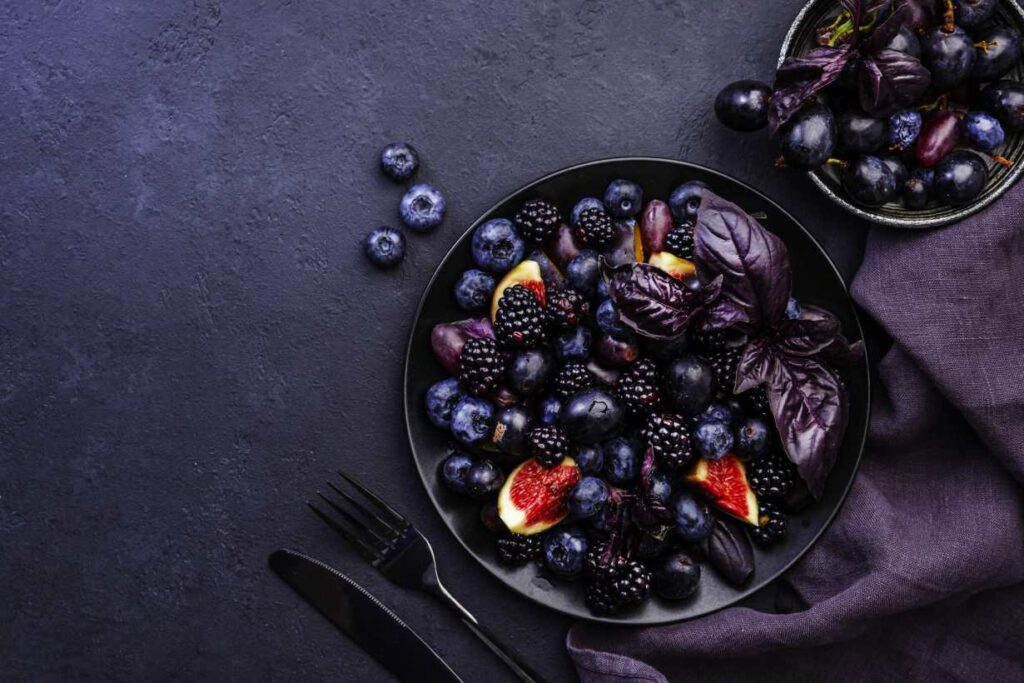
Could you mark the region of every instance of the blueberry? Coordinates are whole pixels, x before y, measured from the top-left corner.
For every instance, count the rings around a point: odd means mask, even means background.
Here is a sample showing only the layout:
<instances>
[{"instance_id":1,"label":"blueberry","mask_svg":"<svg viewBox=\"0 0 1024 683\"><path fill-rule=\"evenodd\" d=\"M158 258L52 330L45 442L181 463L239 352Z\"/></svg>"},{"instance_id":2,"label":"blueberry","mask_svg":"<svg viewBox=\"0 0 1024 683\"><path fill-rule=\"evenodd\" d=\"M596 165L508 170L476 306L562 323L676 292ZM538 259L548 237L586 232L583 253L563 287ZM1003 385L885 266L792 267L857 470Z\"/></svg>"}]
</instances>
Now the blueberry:
<instances>
[{"instance_id":1,"label":"blueberry","mask_svg":"<svg viewBox=\"0 0 1024 683\"><path fill-rule=\"evenodd\" d=\"M467 494L474 498L481 499L491 496L497 493L504 482L504 473L490 460L484 459L476 462L469 468L465 475L465 489Z\"/></svg>"},{"instance_id":2,"label":"blueberry","mask_svg":"<svg viewBox=\"0 0 1024 683\"><path fill-rule=\"evenodd\" d=\"M922 115L917 110L909 109L897 112L891 115L888 121L888 130L886 140L888 146L904 150L911 149L921 131L923 120Z\"/></svg>"},{"instance_id":3,"label":"blueberry","mask_svg":"<svg viewBox=\"0 0 1024 683\"><path fill-rule=\"evenodd\" d=\"M716 96L714 110L717 118L724 125L733 130L744 132L759 130L765 127L768 122L769 101L771 94L771 89L767 84L752 80L742 80L728 84Z\"/></svg>"},{"instance_id":4,"label":"blueberry","mask_svg":"<svg viewBox=\"0 0 1024 683\"><path fill-rule=\"evenodd\" d=\"M679 356L666 367L663 374L665 390L669 399L679 411L687 415L698 415L711 401L714 391L714 377L712 367L700 356L686 353Z\"/></svg>"},{"instance_id":5,"label":"blueberry","mask_svg":"<svg viewBox=\"0 0 1024 683\"><path fill-rule=\"evenodd\" d=\"M574 459L580 471L586 475L595 475L603 472L604 462L603 450L598 446L590 444L582 444L576 447L574 455Z\"/></svg>"},{"instance_id":6,"label":"blueberry","mask_svg":"<svg viewBox=\"0 0 1024 683\"><path fill-rule=\"evenodd\" d=\"M606 281L602 278L600 278L597 285L596 292L598 299L602 301L609 297Z\"/></svg>"},{"instance_id":7,"label":"blueberry","mask_svg":"<svg viewBox=\"0 0 1024 683\"><path fill-rule=\"evenodd\" d=\"M559 423L573 441L585 444L596 443L609 437L619 430L625 419L625 408L617 396L603 389L591 388L572 395L563 406L559 416Z\"/></svg>"},{"instance_id":8,"label":"blueberry","mask_svg":"<svg viewBox=\"0 0 1024 683\"><path fill-rule=\"evenodd\" d=\"M978 195L987 181L988 171L985 163L976 153L966 150L955 150L949 154L936 166L933 190L935 197L941 202L954 206L965 205Z\"/></svg>"},{"instance_id":9,"label":"blueberry","mask_svg":"<svg viewBox=\"0 0 1024 683\"><path fill-rule=\"evenodd\" d=\"M747 417L736 426L736 448L741 454L751 457L759 456L767 450L770 440L770 431L768 423L759 417Z\"/></svg>"},{"instance_id":10,"label":"blueberry","mask_svg":"<svg viewBox=\"0 0 1024 683\"><path fill-rule=\"evenodd\" d=\"M676 526L676 534L685 541L692 542L699 541L709 536L713 528L713 520L705 505L688 492L683 491L678 493L672 502L671 508Z\"/></svg>"},{"instance_id":11,"label":"blueberry","mask_svg":"<svg viewBox=\"0 0 1024 683\"><path fill-rule=\"evenodd\" d=\"M510 388L518 393L530 395L543 386L553 368L553 362L550 356L546 351L538 350L525 350L514 355L508 367L507 376Z\"/></svg>"},{"instance_id":12,"label":"blueberry","mask_svg":"<svg viewBox=\"0 0 1024 683\"><path fill-rule=\"evenodd\" d=\"M624 338L632 337L632 330L622 322L617 309L611 299L605 299L598 307L595 314L596 321L599 328L603 333L613 337Z\"/></svg>"},{"instance_id":13,"label":"blueberry","mask_svg":"<svg viewBox=\"0 0 1024 683\"><path fill-rule=\"evenodd\" d=\"M456 285L454 292L457 303L464 311L476 313L488 307L496 285L495 279L490 275L480 270L470 269L462 273Z\"/></svg>"},{"instance_id":14,"label":"blueberry","mask_svg":"<svg viewBox=\"0 0 1024 683\"><path fill-rule=\"evenodd\" d=\"M1000 146L1006 137L1001 124L994 116L985 112L973 111L968 113L962 122L964 137L968 144L975 149L984 152L989 152Z\"/></svg>"},{"instance_id":15,"label":"blueberry","mask_svg":"<svg viewBox=\"0 0 1024 683\"><path fill-rule=\"evenodd\" d=\"M592 516L601 510L607 501L609 494L608 488L604 481L596 477L586 476L571 491L567 500L567 505L571 513L580 518Z\"/></svg>"},{"instance_id":16,"label":"blueberry","mask_svg":"<svg viewBox=\"0 0 1024 683\"><path fill-rule=\"evenodd\" d=\"M573 361L585 361L589 357L592 344L592 335L589 329L581 324L571 330L560 335L554 340L555 353L562 362Z\"/></svg>"},{"instance_id":17,"label":"blueberry","mask_svg":"<svg viewBox=\"0 0 1024 683\"><path fill-rule=\"evenodd\" d=\"M617 437L605 442L602 447L604 459L604 472L608 481L617 485L626 485L636 479L640 472L641 460L639 450L634 442L622 437Z\"/></svg>"},{"instance_id":18,"label":"blueberry","mask_svg":"<svg viewBox=\"0 0 1024 683\"><path fill-rule=\"evenodd\" d=\"M473 464L472 458L466 454L456 452L449 456L442 462L441 471L442 481L447 488L455 493L462 494L466 493L466 476Z\"/></svg>"},{"instance_id":19,"label":"blueberry","mask_svg":"<svg viewBox=\"0 0 1024 683\"><path fill-rule=\"evenodd\" d=\"M737 415L731 406L725 403L719 402L715 402L708 405L695 419L696 423L707 422L722 422L730 425L736 419Z\"/></svg>"},{"instance_id":20,"label":"blueberry","mask_svg":"<svg viewBox=\"0 0 1024 683\"><path fill-rule=\"evenodd\" d=\"M714 460L718 460L725 456L733 447L734 439L730 425L724 422L710 421L699 423L693 433L695 444L698 451L703 457Z\"/></svg>"},{"instance_id":21,"label":"blueberry","mask_svg":"<svg viewBox=\"0 0 1024 683\"><path fill-rule=\"evenodd\" d=\"M998 79L1008 72L1014 65L1020 62L1021 56L1020 36L1014 29L1007 27L995 27L974 36L977 42L975 63L971 74L973 79L977 81L990 81Z\"/></svg>"},{"instance_id":22,"label":"blueberry","mask_svg":"<svg viewBox=\"0 0 1024 683\"><path fill-rule=\"evenodd\" d=\"M403 196L400 201L399 210L401 218L404 224L411 229L418 232L426 232L440 225L444 217L446 209L446 202L442 194L435 188L427 184L418 184L411 187Z\"/></svg>"},{"instance_id":23,"label":"blueberry","mask_svg":"<svg viewBox=\"0 0 1024 683\"><path fill-rule=\"evenodd\" d=\"M669 207L674 220L678 223L686 223L691 224L695 222L704 192L708 187L705 183L698 180L683 183L674 189L669 198Z\"/></svg>"},{"instance_id":24,"label":"blueberry","mask_svg":"<svg viewBox=\"0 0 1024 683\"><path fill-rule=\"evenodd\" d=\"M609 184L605 192L603 200L609 214L615 218L628 218L639 214L642 208L642 188L635 182L623 179L616 179Z\"/></svg>"},{"instance_id":25,"label":"blueberry","mask_svg":"<svg viewBox=\"0 0 1024 683\"><path fill-rule=\"evenodd\" d=\"M575 204L571 212L570 219L571 226L577 226L582 212L590 208L598 208L604 211L605 207L601 200L593 197L584 197Z\"/></svg>"},{"instance_id":26,"label":"blueberry","mask_svg":"<svg viewBox=\"0 0 1024 683\"><path fill-rule=\"evenodd\" d=\"M403 260L405 252L405 236L399 231L391 227L383 226L371 231L364 240L364 248L367 258L376 266L380 268L388 268L398 265Z\"/></svg>"},{"instance_id":27,"label":"blueberry","mask_svg":"<svg viewBox=\"0 0 1024 683\"><path fill-rule=\"evenodd\" d=\"M690 597L697 589L700 580L701 572L700 565L685 553L680 551L668 556L659 564L654 573L654 588L656 593L665 599L674 600L680 600Z\"/></svg>"},{"instance_id":28,"label":"blueberry","mask_svg":"<svg viewBox=\"0 0 1024 683\"><path fill-rule=\"evenodd\" d=\"M790 297L787 302L787 305L785 311L785 318L794 320L800 319L802 315L802 308L797 299Z\"/></svg>"},{"instance_id":29,"label":"blueberry","mask_svg":"<svg viewBox=\"0 0 1024 683\"><path fill-rule=\"evenodd\" d=\"M877 157L865 155L858 157L849 163L843 173L842 180L843 186L847 193L856 203L868 206L878 206L887 202L895 195L897 187L896 178L891 169Z\"/></svg>"},{"instance_id":30,"label":"blueberry","mask_svg":"<svg viewBox=\"0 0 1024 683\"><path fill-rule=\"evenodd\" d=\"M586 249L579 252L567 265L565 271L565 276L572 287L585 295L592 295L601 281L600 274L600 266L598 254L594 250Z\"/></svg>"},{"instance_id":31,"label":"blueberry","mask_svg":"<svg viewBox=\"0 0 1024 683\"><path fill-rule=\"evenodd\" d=\"M461 389L458 380L454 378L447 378L432 385L428 390L426 396L426 407L428 418L437 428L447 429L451 426L452 414L454 408L465 395Z\"/></svg>"},{"instance_id":32,"label":"blueberry","mask_svg":"<svg viewBox=\"0 0 1024 683\"><path fill-rule=\"evenodd\" d=\"M418 169L419 159L416 150L409 144L402 142L397 142L388 145L381 150L380 160L382 171L391 179L397 182L405 181L411 178Z\"/></svg>"},{"instance_id":33,"label":"blueberry","mask_svg":"<svg viewBox=\"0 0 1024 683\"><path fill-rule=\"evenodd\" d=\"M886 139L886 124L883 120L874 118L855 110L849 110L840 115L837 121L837 129L840 141L845 149L851 152L863 154L871 153L878 149Z\"/></svg>"},{"instance_id":34,"label":"blueberry","mask_svg":"<svg viewBox=\"0 0 1024 683\"><path fill-rule=\"evenodd\" d=\"M497 409L492 441L501 453L515 457L526 456L528 448L528 435L533 426L531 413L521 406L517 405L512 405Z\"/></svg>"},{"instance_id":35,"label":"blueberry","mask_svg":"<svg viewBox=\"0 0 1024 683\"><path fill-rule=\"evenodd\" d=\"M525 243L516 231L511 221L504 219L493 219L479 226L474 232L471 245L473 259L478 267L495 274L502 274L523 260L525 252Z\"/></svg>"},{"instance_id":36,"label":"blueberry","mask_svg":"<svg viewBox=\"0 0 1024 683\"><path fill-rule=\"evenodd\" d=\"M579 575L583 572L585 558L589 545L587 538L583 532L578 529L570 527L559 527L547 534L544 540L544 556L546 565L556 574L563 577L574 577Z\"/></svg>"},{"instance_id":37,"label":"blueberry","mask_svg":"<svg viewBox=\"0 0 1024 683\"><path fill-rule=\"evenodd\" d=\"M672 499L675 489L673 482L674 478L667 472L658 470L652 473L647 482L646 492L650 499L663 505L669 505Z\"/></svg>"},{"instance_id":38,"label":"blueberry","mask_svg":"<svg viewBox=\"0 0 1024 683\"><path fill-rule=\"evenodd\" d=\"M550 426L557 423L561 414L562 406L561 399L555 396L549 396L542 399L538 408L538 423L542 426Z\"/></svg>"},{"instance_id":39,"label":"blueberry","mask_svg":"<svg viewBox=\"0 0 1024 683\"><path fill-rule=\"evenodd\" d=\"M485 400L465 395L455 406L452 412L451 423L451 429L456 439L465 444L471 445L490 437L494 412L492 405Z\"/></svg>"}]
</instances>

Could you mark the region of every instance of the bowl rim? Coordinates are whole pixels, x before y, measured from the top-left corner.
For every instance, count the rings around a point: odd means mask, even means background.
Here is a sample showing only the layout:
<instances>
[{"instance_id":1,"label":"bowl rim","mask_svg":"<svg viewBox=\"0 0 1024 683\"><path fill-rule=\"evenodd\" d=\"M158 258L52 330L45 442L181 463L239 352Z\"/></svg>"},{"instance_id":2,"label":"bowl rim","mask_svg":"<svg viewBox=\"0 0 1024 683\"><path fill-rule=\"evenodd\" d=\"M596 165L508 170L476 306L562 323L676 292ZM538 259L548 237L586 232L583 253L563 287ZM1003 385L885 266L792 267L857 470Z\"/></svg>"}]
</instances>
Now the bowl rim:
<instances>
[{"instance_id":1,"label":"bowl rim","mask_svg":"<svg viewBox=\"0 0 1024 683\"><path fill-rule=\"evenodd\" d=\"M789 212L765 194L747 183L723 172L696 163L662 157L628 156L604 158L578 163L544 174L505 195L478 216L461 235L457 237L438 263L424 289L410 325L403 366L402 397L406 434L416 472L436 512L449 532L471 557L506 588L521 597L565 615L588 621L621 626L649 626L677 623L703 617L733 606L772 584L807 554L819 541L832 524L845 503L859 471L870 428L872 412L872 373L867 345L863 344L865 403L864 429L856 446L856 455L850 477L839 493L837 502L819 529L801 550L775 572L756 585L736 589L734 599L699 614L670 619L617 618L570 612L520 590L501 572L486 562L461 537L442 511L442 507L418 463L411 421L412 406L409 400L411 366L417 328L429 295L441 274L442 268L455 253L465 239L494 212L514 197L524 193L555 177L598 166L637 162L668 164L687 169L695 169L726 181L738 184L772 206L795 225L822 255L851 305L852 323L861 341L866 339L856 304L845 280L829 254L811 232Z\"/></svg>"},{"instance_id":2,"label":"bowl rim","mask_svg":"<svg viewBox=\"0 0 1024 683\"><path fill-rule=\"evenodd\" d=\"M1024 168L1024 159L1014 164L1008 173L990 193L981 199L960 207L950 207L956 209L947 215L932 217L900 217L890 216L856 205L834 191L823 179L821 169L816 169L806 172L813 182L827 197L847 211L861 218L877 224L898 228L915 230L935 228L958 222L984 209L1000 198L1019 180ZM808 14L820 4L838 4L838 0L808 0L796 15L783 40L776 66L777 69L793 51L796 35L808 18ZM1024 24L1024 9L1015 0L1000 0L1017 14L1022 24Z\"/></svg>"}]
</instances>

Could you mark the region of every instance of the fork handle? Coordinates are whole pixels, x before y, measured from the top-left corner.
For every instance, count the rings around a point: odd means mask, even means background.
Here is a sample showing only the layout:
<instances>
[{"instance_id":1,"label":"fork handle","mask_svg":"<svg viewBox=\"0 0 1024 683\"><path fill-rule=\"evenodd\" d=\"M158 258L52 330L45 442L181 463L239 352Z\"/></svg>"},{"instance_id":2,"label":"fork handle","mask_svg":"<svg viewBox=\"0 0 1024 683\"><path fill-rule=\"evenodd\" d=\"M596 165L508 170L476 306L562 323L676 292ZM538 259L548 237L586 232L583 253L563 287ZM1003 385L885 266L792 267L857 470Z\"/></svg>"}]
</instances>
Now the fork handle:
<instances>
[{"instance_id":1,"label":"fork handle","mask_svg":"<svg viewBox=\"0 0 1024 683\"><path fill-rule=\"evenodd\" d=\"M461 619L465 626L472 632L521 680L525 683L549 683L546 679L536 672L525 663L523 659L511 646L504 644L501 640L485 627L460 603L438 582L432 586L432 593L458 612Z\"/></svg>"}]
</instances>

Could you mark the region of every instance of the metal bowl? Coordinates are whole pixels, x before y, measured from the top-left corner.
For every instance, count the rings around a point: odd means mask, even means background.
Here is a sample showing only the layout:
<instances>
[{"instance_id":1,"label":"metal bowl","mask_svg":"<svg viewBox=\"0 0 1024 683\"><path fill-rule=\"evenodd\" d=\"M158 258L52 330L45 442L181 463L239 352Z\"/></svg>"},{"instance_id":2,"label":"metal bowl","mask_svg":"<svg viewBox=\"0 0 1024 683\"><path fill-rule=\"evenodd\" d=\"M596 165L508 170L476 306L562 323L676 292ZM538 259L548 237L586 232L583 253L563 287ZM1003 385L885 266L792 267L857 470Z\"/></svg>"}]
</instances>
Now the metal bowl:
<instances>
[{"instance_id":1,"label":"metal bowl","mask_svg":"<svg viewBox=\"0 0 1024 683\"><path fill-rule=\"evenodd\" d=\"M832 166L827 165L808 173L812 180L826 196L851 213L872 222L899 228L912 229L932 228L957 222L981 210L999 198L1018 180L1024 170L1024 133L1009 133L1000 153L1014 164L1009 168L989 161L989 179L979 195L969 204L955 207L933 203L924 209L915 211L904 208L899 202L890 202L878 207L865 207L851 203L842 187L840 173ZM783 42L779 58L779 66L787 57L801 54L815 46L815 29L837 14L839 7L839 0L810 0L797 15ZM996 23L1013 27L1024 36L1024 9L1011 0L1003 0L997 10ZM1024 82L1024 64L1020 63L1004 77Z\"/></svg>"}]
</instances>

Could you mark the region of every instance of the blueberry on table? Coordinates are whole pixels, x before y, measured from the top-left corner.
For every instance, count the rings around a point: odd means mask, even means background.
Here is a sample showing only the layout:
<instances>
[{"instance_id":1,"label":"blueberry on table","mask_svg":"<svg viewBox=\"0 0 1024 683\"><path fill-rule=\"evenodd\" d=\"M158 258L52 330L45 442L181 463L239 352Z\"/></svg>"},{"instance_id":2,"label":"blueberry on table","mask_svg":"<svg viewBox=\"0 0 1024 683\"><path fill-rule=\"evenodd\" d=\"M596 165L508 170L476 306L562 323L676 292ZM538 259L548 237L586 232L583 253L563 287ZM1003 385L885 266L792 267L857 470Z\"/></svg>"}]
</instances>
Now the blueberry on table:
<instances>
[{"instance_id":1,"label":"blueberry on table","mask_svg":"<svg viewBox=\"0 0 1024 683\"><path fill-rule=\"evenodd\" d=\"M611 216L617 218L628 218L639 214L642 208L643 197L642 188L635 182L624 179L616 179L609 184L603 197L604 205Z\"/></svg>"},{"instance_id":2,"label":"blueberry on table","mask_svg":"<svg viewBox=\"0 0 1024 683\"><path fill-rule=\"evenodd\" d=\"M443 220L446 210L446 202L444 197L437 189L430 185L421 183L413 186L404 194L400 201L399 208L400 217L405 225L416 232L425 232L437 227Z\"/></svg>"},{"instance_id":3,"label":"blueberry on table","mask_svg":"<svg viewBox=\"0 0 1024 683\"><path fill-rule=\"evenodd\" d=\"M911 149L922 129L923 119L921 113L913 109L907 109L895 113L889 116L886 140L886 145L902 150Z\"/></svg>"},{"instance_id":4,"label":"blueberry on table","mask_svg":"<svg viewBox=\"0 0 1024 683\"><path fill-rule=\"evenodd\" d=\"M621 437L616 437L603 444L604 473L609 482L620 486L629 484L637 478L640 472L641 458L637 445L628 439Z\"/></svg>"},{"instance_id":5,"label":"blueberry on table","mask_svg":"<svg viewBox=\"0 0 1024 683\"><path fill-rule=\"evenodd\" d=\"M464 444L473 445L486 439L491 435L494 412L493 407L488 401L470 396L465 396L457 403L452 412L451 423L451 431L458 441Z\"/></svg>"},{"instance_id":6,"label":"blueberry on table","mask_svg":"<svg viewBox=\"0 0 1024 683\"><path fill-rule=\"evenodd\" d=\"M589 544L586 536L580 529L559 527L548 533L544 540L544 555L545 563L552 572L563 577L575 577L582 573Z\"/></svg>"},{"instance_id":7,"label":"blueberry on table","mask_svg":"<svg viewBox=\"0 0 1024 683\"><path fill-rule=\"evenodd\" d=\"M936 166L933 193L940 202L954 206L962 205L971 201L980 193L988 178L988 171L985 161L975 153L967 150L957 150L952 152Z\"/></svg>"},{"instance_id":8,"label":"blueberry on table","mask_svg":"<svg viewBox=\"0 0 1024 683\"><path fill-rule=\"evenodd\" d=\"M676 534L684 541L693 542L700 541L711 534L713 527L713 520L705 504L701 502L689 492L683 491L676 495L670 506L674 517Z\"/></svg>"},{"instance_id":9,"label":"blueberry on table","mask_svg":"<svg viewBox=\"0 0 1024 683\"><path fill-rule=\"evenodd\" d=\"M654 571L654 590L661 597L671 600L680 600L690 597L697 589L700 580L701 572L700 565L684 552L678 551L664 558Z\"/></svg>"},{"instance_id":10,"label":"blueberry on table","mask_svg":"<svg viewBox=\"0 0 1024 683\"><path fill-rule=\"evenodd\" d=\"M771 89L767 84L753 80L740 80L727 85L718 93L714 105L715 114L721 123L732 130L743 132L760 130L767 126L769 104Z\"/></svg>"},{"instance_id":11,"label":"blueberry on table","mask_svg":"<svg viewBox=\"0 0 1024 683\"><path fill-rule=\"evenodd\" d=\"M483 271L476 269L470 269L462 273L456 284L454 292L457 304L465 311L475 313L484 309L489 304L496 285L494 277Z\"/></svg>"},{"instance_id":12,"label":"blueberry on table","mask_svg":"<svg viewBox=\"0 0 1024 683\"><path fill-rule=\"evenodd\" d=\"M583 518L592 516L600 511L608 500L609 493L608 488L604 481L597 477L587 476L580 480L571 491L567 500L567 505L571 513L578 518Z\"/></svg>"},{"instance_id":13,"label":"blueberry on table","mask_svg":"<svg viewBox=\"0 0 1024 683\"><path fill-rule=\"evenodd\" d=\"M589 209L595 208L603 211L605 207L604 203L599 199L592 197L584 197L575 204L570 214L570 224L574 227L579 224L579 220L583 212Z\"/></svg>"},{"instance_id":14,"label":"blueberry on table","mask_svg":"<svg viewBox=\"0 0 1024 683\"><path fill-rule=\"evenodd\" d=\"M465 473L465 489L467 494L476 499L483 499L496 494L504 482L504 473L490 460L485 459L475 462Z\"/></svg>"},{"instance_id":15,"label":"blueberry on table","mask_svg":"<svg viewBox=\"0 0 1024 683\"><path fill-rule=\"evenodd\" d=\"M962 28L955 26L953 31L947 32L941 24L926 31L921 39L923 61L931 73L931 86L940 92L948 92L956 87L970 76L976 57L974 42Z\"/></svg>"},{"instance_id":16,"label":"blueberry on table","mask_svg":"<svg viewBox=\"0 0 1024 683\"><path fill-rule=\"evenodd\" d=\"M525 243L516 231L511 221L504 219L492 219L479 226L474 232L471 242L471 250L474 261L478 267L495 274L503 274L522 261L525 254Z\"/></svg>"},{"instance_id":17,"label":"blueberry on table","mask_svg":"<svg viewBox=\"0 0 1024 683\"><path fill-rule=\"evenodd\" d=\"M434 426L443 429L448 429L451 425L452 413L455 407L465 396L456 378L447 378L432 385L428 390L426 396L426 409L428 418Z\"/></svg>"},{"instance_id":18,"label":"blueberry on table","mask_svg":"<svg viewBox=\"0 0 1024 683\"><path fill-rule=\"evenodd\" d=\"M380 268L388 268L396 266L403 260L405 252L405 236L399 231L390 227L382 226L371 231L364 240L364 250L367 257L374 265Z\"/></svg>"},{"instance_id":19,"label":"blueberry on table","mask_svg":"<svg viewBox=\"0 0 1024 683\"><path fill-rule=\"evenodd\" d=\"M695 180L686 182L676 187L671 194L668 202L673 219L678 223L691 225L695 222L704 192L707 186L703 181Z\"/></svg>"},{"instance_id":20,"label":"blueberry on table","mask_svg":"<svg viewBox=\"0 0 1024 683\"><path fill-rule=\"evenodd\" d=\"M967 114L962 122L964 139L972 148L984 152L990 152L1004 143L1005 135L1002 126L996 118L987 112L973 111Z\"/></svg>"},{"instance_id":21,"label":"blueberry on table","mask_svg":"<svg viewBox=\"0 0 1024 683\"><path fill-rule=\"evenodd\" d=\"M1024 86L1013 80L1001 80L987 86L982 92L979 104L980 108L996 117L1000 122L1005 130L1014 131L1024 129Z\"/></svg>"},{"instance_id":22,"label":"blueberry on table","mask_svg":"<svg viewBox=\"0 0 1024 683\"><path fill-rule=\"evenodd\" d=\"M896 178L891 169L877 157L869 156L860 156L849 163L843 173L842 180L843 186L847 193L856 203L868 206L878 206L887 202L895 196L897 187Z\"/></svg>"},{"instance_id":23,"label":"blueberry on table","mask_svg":"<svg viewBox=\"0 0 1024 683\"><path fill-rule=\"evenodd\" d=\"M401 142L395 142L384 147L380 156L381 170L391 179L397 182L408 180L416 173L419 163L418 155L415 149L407 143Z\"/></svg>"},{"instance_id":24,"label":"blueberry on table","mask_svg":"<svg viewBox=\"0 0 1024 683\"><path fill-rule=\"evenodd\" d=\"M874 118L862 112L852 110L844 112L838 119L837 124L838 137L845 151L861 154L867 154L872 153L881 147L886 138L886 121Z\"/></svg>"},{"instance_id":25,"label":"blueberry on table","mask_svg":"<svg viewBox=\"0 0 1024 683\"><path fill-rule=\"evenodd\" d=\"M976 44L976 59L970 76L977 81L992 81L1000 78L1016 65L1021 59L1020 35L1012 28L999 26L975 34Z\"/></svg>"},{"instance_id":26,"label":"blueberry on table","mask_svg":"<svg viewBox=\"0 0 1024 683\"><path fill-rule=\"evenodd\" d=\"M832 112L824 105L815 103L804 107L789 121L782 131L781 148L783 158L789 166L803 170L812 170L821 166L832 155L836 140L836 125Z\"/></svg>"},{"instance_id":27,"label":"blueberry on table","mask_svg":"<svg viewBox=\"0 0 1024 683\"><path fill-rule=\"evenodd\" d=\"M457 452L449 456L442 462L441 469L441 476L443 484L450 490L459 494L466 494L466 476L468 472L473 465L473 460L469 455Z\"/></svg>"},{"instance_id":28,"label":"blueberry on table","mask_svg":"<svg viewBox=\"0 0 1024 683\"><path fill-rule=\"evenodd\" d=\"M718 460L725 456L732 448L734 444L734 438L731 427L728 423L715 421L699 422L693 432L694 443L700 455L711 460Z\"/></svg>"},{"instance_id":29,"label":"blueberry on table","mask_svg":"<svg viewBox=\"0 0 1024 683\"><path fill-rule=\"evenodd\" d=\"M965 28L975 28L987 22L994 15L998 0L957 0L954 4L954 16L956 24Z\"/></svg>"}]
</instances>

